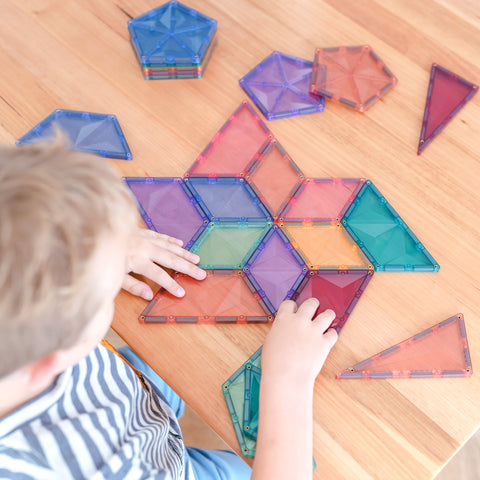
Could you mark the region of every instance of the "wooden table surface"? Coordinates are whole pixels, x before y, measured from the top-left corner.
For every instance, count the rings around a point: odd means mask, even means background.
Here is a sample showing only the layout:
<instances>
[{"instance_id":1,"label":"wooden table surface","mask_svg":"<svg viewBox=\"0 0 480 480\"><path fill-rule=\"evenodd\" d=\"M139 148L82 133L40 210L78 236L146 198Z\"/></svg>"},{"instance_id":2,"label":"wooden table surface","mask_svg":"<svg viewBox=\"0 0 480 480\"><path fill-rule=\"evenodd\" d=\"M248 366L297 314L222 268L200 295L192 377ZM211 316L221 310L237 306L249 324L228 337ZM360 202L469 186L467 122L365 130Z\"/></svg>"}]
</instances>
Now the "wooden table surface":
<instances>
[{"instance_id":1,"label":"wooden table surface","mask_svg":"<svg viewBox=\"0 0 480 480\"><path fill-rule=\"evenodd\" d=\"M479 282L480 260L480 95L475 96L419 158L416 153L431 65L433 61L476 83L480 83L480 5L477 0L408 0L297 0L285 1L263 0L189 0L187 4L218 20L218 44L203 79L144 81L128 41L126 21L158 5L154 0L0 0L0 141L12 143L57 107L116 114L132 150L133 162L113 161L125 176L177 176L182 175L245 96L237 80L274 50L312 60L315 47L370 44L400 80L396 88L364 115L328 101L324 113L268 122L269 127L303 172L312 177L364 177L372 180L441 265L440 273L377 273L351 316L316 382L314 410L314 454L318 467L314 478L339 479L430 479L480 425L480 377L445 379L338 381L333 377L338 371L459 312L464 312L474 368L480 364ZM234 448L239 450L220 386L263 342L269 326L140 325L136 319L147 303L123 293L119 296L113 328Z\"/></svg>"}]
</instances>

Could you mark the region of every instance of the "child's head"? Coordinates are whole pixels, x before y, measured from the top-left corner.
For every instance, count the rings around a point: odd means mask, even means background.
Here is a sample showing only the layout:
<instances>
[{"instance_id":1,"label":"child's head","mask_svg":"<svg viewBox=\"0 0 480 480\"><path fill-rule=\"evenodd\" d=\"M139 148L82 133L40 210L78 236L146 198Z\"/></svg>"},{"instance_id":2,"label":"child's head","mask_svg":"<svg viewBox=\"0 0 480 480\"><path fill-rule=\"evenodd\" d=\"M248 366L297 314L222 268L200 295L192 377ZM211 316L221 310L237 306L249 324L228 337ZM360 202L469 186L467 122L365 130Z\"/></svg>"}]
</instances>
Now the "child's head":
<instances>
[{"instance_id":1,"label":"child's head","mask_svg":"<svg viewBox=\"0 0 480 480\"><path fill-rule=\"evenodd\" d=\"M105 332L113 311L113 299L120 287L125 270L127 237L136 224L136 211L133 199L117 173L104 159L66 149L60 145L20 147L0 147L0 380L5 376L56 351L70 349L83 341L95 320L104 322L99 328Z\"/></svg>"}]
</instances>

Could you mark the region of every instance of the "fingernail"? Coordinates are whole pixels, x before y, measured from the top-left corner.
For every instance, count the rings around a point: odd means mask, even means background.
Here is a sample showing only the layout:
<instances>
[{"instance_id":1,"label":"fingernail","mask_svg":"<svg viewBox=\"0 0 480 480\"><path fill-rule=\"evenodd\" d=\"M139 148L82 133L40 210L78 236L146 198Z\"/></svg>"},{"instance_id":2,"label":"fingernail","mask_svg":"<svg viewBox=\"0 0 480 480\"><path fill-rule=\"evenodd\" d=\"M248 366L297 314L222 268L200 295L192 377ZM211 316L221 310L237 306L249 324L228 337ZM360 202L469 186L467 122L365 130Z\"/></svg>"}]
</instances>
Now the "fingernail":
<instances>
[{"instance_id":1,"label":"fingernail","mask_svg":"<svg viewBox=\"0 0 480 480\"><path fill-rule=\"evenodd\" d=\"M204 270L200 270L200 271L197 277L201 280L202 279L206 278L207 274L208 273Z\"/></svg>"},{"instance_id":2,"label":"fingernail","mask_svg":"<svg viewBox=\"0 0 480 480\"><path fill-rule=\"evenodd\" d=\"M185 290L181 287L179 288L178 288L176 292L176 296L181 297L183 297L185 294Z\"/></svg>"},{"instance_id":3,"label":"fingernail","mask_svg":"<svg viewBox=\"0 0 480 480\"><path fill-rule=\"evenodd\" d=\"M141 297L145 299L146 300L151 300L153 297L153 293L150 291L146 289L144 289L143 291L142 289Z\"/></svg>"}]
</instances>

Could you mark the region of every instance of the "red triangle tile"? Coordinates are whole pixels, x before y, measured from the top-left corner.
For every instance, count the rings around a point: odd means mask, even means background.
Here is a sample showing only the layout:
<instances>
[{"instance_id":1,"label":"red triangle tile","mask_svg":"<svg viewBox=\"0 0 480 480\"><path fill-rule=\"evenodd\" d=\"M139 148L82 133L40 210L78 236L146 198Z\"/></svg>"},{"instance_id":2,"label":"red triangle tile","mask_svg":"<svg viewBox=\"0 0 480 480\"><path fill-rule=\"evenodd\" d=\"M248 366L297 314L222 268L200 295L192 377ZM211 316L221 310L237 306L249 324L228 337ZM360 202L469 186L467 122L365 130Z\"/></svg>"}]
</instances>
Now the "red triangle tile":
<instances>
[{"instance_id":1,"label":"red triangle tile","mask_svg":"<svg viewBox=\"0 0 480 480\"><path fill-rule=\"evenodd\" d=\"M433 64L431 70L429 86L428 90L420 139L417 153L420 155L425 148L440 132L459 111L473 96L478 91L478 86L462 78L437 64Z\"/></svg>"}]
</instances>

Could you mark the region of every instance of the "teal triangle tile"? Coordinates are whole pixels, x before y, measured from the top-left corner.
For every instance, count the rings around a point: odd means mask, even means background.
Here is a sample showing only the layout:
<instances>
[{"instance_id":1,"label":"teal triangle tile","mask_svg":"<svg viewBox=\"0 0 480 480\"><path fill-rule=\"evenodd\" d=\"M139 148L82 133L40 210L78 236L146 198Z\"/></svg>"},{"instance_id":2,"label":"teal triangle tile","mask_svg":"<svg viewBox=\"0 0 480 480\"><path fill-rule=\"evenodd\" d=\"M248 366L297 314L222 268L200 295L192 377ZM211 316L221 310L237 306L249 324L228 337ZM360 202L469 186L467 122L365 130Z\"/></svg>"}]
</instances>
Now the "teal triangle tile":
<instances>
[{"instance_id":1,"label":"teal triangle tile","mask_svg":"<svg viewBox=\"0 0 480 480\"><path fill-rule=\"evenodd\" d=\"M342 223L377 271L439 271L439 265L406 224L369 179L362 188L344 216Z\"/></svg>"},{"instance_id":2,"label":"teal triangle tile","mask_svg":"<svg viewBox=\"0 0 480 480\"><path fill-rule=\"evenodd\" d=\"M246 384L245 379L245 369L247 364L260 368L261 364L261 358L262 346L222 385L222 389L225 399L242 455L252 458L255 456L256 444L256 439L246 435L243 427L244 423L244 413L245 391Z\"/></svg>"}]
</instances>

